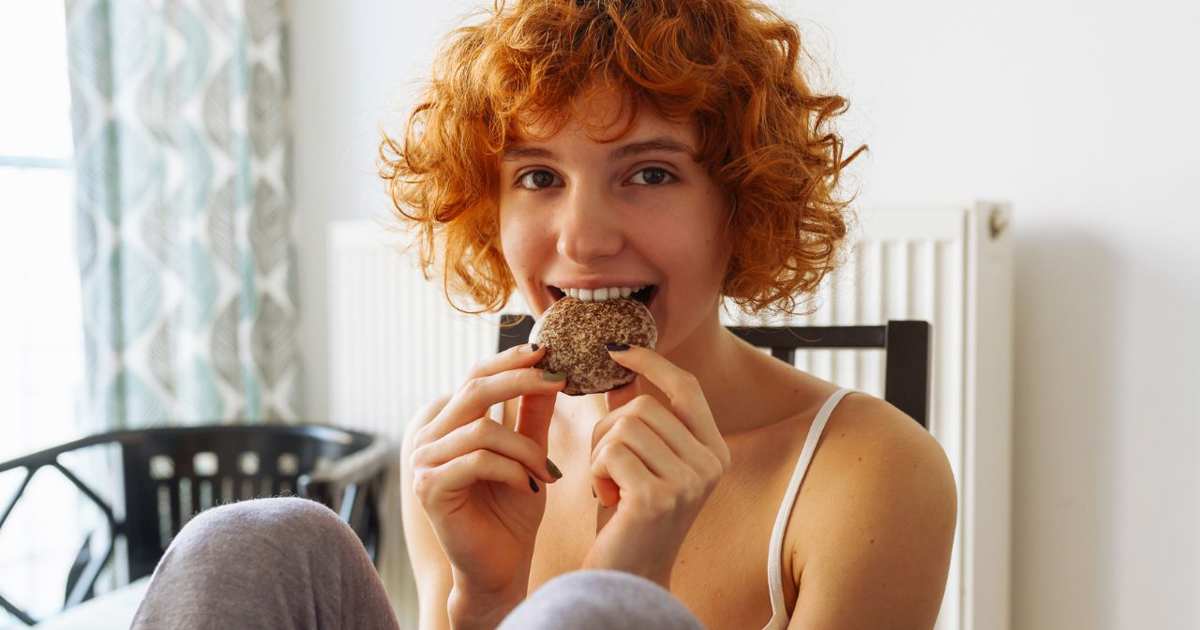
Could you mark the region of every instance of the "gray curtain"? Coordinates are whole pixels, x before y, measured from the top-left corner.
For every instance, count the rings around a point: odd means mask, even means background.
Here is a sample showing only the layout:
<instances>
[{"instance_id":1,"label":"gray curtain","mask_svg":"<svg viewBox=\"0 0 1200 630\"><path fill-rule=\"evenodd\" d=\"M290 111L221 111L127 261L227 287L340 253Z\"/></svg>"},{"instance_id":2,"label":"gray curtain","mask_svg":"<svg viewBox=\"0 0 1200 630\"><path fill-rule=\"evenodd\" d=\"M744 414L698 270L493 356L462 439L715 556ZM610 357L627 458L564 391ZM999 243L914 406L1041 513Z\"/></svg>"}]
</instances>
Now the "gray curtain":
<instances>
[{"instance_id":1,"label":"gray curtain","mask_svg":"<svg viewBox=\"0 0 1200 630\"><path fill-rule=\"evenodd\" d=\"M219 422L295 421L300 415L300 362L296 339L297 300L295 252L290 237L290 142L287 117L286 4L267 0L67 0L68 52L76 163L77 243L82 287L86 372L85 428L94 430Z\"/></svg>"}]
</instances>

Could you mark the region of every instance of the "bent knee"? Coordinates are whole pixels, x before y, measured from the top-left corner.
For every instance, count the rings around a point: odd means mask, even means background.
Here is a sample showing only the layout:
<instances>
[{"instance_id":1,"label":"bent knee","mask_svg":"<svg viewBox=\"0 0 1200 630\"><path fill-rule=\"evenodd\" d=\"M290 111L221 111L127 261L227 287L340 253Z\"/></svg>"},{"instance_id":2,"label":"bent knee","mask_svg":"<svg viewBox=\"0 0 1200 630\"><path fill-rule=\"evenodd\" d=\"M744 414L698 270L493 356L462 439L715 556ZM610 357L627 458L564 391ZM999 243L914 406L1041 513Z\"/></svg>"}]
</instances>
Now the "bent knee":
<instances>
[{"instance_id":1,"label":"bent knee","mask_svg":"<svg viewBox=\"0 0 1200 630\"><path fill-rule=\"evenodd\" d=\"M188 522L177 535L171 546L201 544L208 547L220 542L220 547L231 553L240 553L240 544L258 541L272 542L289 547L349 543L360 544L352 529L328 507L316 501L298 497L271 497L245 500L212 507L199 513Z\"/></svg>"},{"instance_id":2,"label":"bent knee","mask_svg":"<svg viewBox=\"0 0 1200 630\"><path fill-rule=\"evenodd\" d=\"M535 627L534 619L559 619L569 626L600 628L651 627L666 629L695 629L703 627L690 611L666 589L651 580L625 572L609 570L581 570L563 574L546 582L504 620L501 628Z\"/></svg>"}]
</instances>

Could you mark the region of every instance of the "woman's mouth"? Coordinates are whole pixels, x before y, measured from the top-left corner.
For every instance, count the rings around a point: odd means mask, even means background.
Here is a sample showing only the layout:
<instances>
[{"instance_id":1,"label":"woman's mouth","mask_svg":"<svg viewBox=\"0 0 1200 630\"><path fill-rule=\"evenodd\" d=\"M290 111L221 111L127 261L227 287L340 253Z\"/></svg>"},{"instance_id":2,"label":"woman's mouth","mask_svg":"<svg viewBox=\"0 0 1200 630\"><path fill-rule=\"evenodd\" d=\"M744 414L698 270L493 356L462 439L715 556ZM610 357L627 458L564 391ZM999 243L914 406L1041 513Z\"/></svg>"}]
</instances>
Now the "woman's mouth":
<instances>
[{"instance_id":1,"label":"woman's mouth","mask_svg":"<svg viewBox=\"0 0 1200 630\"><path fill-rule=\"evenodd\" d=\"M658 292L658 285L651 284L637 287L614 287L590 290L570 288L564 289L550 285L546 285L553 300L557 301L569 295L583 301L599 301L611 299L627 298L637 300L649 308Z\"/></svg>"}]
</instances>

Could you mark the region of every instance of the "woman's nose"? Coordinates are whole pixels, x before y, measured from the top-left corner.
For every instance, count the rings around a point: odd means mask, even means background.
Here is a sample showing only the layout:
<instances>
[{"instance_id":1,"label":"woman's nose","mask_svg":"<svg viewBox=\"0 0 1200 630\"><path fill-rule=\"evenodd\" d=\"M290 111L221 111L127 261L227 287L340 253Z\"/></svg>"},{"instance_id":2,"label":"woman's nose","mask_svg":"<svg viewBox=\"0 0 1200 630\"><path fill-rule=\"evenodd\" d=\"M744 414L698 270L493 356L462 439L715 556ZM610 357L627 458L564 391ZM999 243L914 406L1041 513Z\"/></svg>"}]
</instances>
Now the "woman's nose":
<instances>
[{"instance_id":1,"label":"woman's nose","mask_svg":"<svg viewBox=\"0 0 1200 630\"><path fill-rule=\"evenodd\" d=\"M595 260L613 256L620 252L624 244L623 226L616 213L612 201L605 199L603 194L598 191L588 191L581 187L573 191L566 200L566 207L559 212L557 247L558 253L582 266L587 266Z\"/></svg>"}]
</instances>

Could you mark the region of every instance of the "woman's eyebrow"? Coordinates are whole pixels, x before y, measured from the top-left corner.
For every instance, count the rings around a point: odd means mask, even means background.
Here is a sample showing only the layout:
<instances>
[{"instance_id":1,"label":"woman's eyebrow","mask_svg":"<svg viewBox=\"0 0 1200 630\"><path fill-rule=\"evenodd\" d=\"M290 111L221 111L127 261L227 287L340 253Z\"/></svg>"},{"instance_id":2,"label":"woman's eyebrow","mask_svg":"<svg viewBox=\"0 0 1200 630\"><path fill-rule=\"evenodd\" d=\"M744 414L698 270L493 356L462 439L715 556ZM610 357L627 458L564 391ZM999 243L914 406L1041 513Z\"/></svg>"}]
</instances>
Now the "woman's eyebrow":
<instances>
[{"instance_id":1,"label":"woman's eyebrow","mask_svg":"<svg viewBox=\"0 0 1200 630\"><path fill-rule=\"evenodd\" d=\"M643 141L627 144L611 152L609 157L610 161L615 161L643 153L658 151L682 153L695 160L695 152L688 145L666 136L660 136Z\"/></svg>"},{"instance_id":2,"label":"woman's eyebrow","mask_svg":"<svg viewBox=\"0 0 1200 630\"><path fill-rule=\"evenodd\" d=\"M504 149L502 153L501 161L513 161L525 158L544 158L552 160L557 159L555 154L547 149L520 145L514 145Z\"/></svg>"},{"instance_id":3,"label":"woman's eyebrow","mask_svg":"<svg viewBox=\"0 0 1200 630\"><path fill-rule=\"evenodd\" d=\"M624 145L612 151L609 157L609 161L616 161L643 153L656 151L675 152L684 154L695 160L695 153L693 149L685 144L667 136L660 136L641 141L635 142ZM557 159L556 155L548 149L517 144L504 149L502 156L502 161L512 161L524 158L534 158Z\"/></svg>"}]
</instances>

